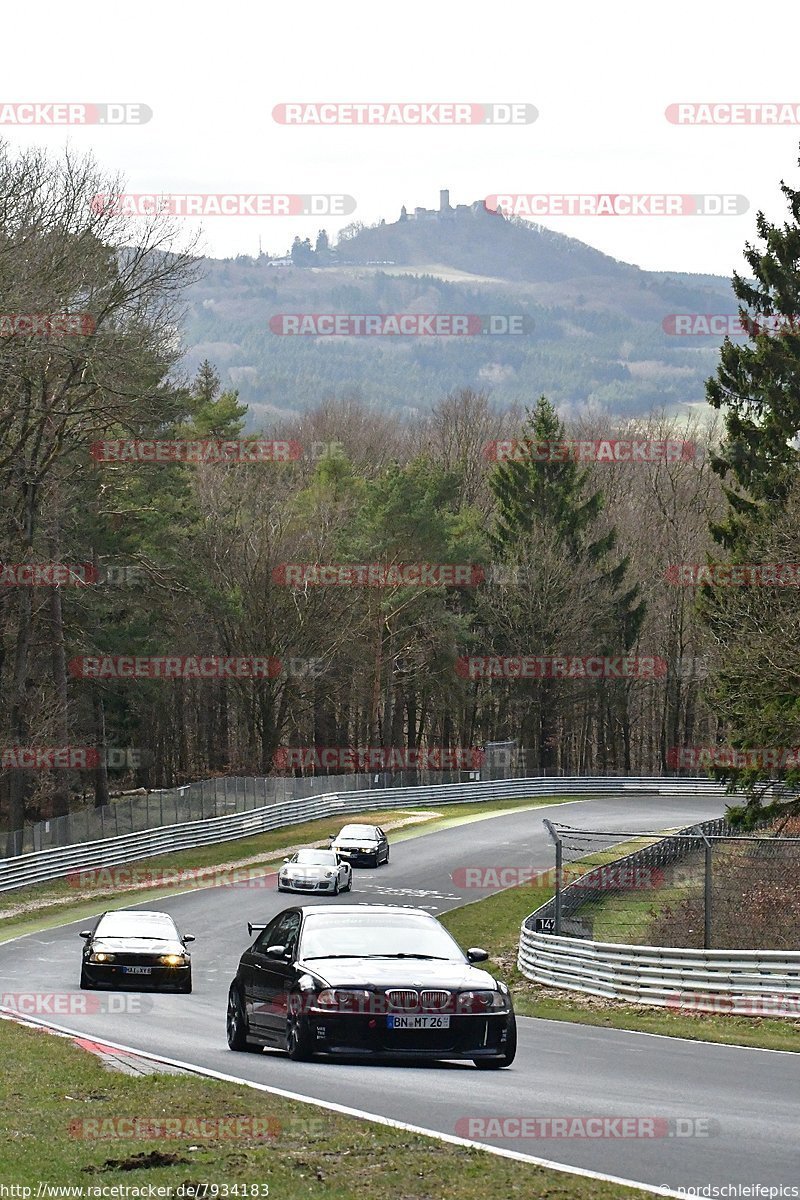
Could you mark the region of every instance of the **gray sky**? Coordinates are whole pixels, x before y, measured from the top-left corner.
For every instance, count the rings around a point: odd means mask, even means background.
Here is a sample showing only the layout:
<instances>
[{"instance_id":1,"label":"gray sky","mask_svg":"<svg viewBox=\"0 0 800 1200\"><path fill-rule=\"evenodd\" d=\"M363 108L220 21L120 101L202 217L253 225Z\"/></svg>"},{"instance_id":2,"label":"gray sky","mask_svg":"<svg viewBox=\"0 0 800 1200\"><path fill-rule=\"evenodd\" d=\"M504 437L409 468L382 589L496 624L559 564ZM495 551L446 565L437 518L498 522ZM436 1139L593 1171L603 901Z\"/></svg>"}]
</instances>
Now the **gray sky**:
<instances>
[{"instance_id":1,"label":"gray sky","mask_svg":"<svg viewBox=\"0 0 800 1200\"><path fill-rule=\"evenodd\" d=\"M313 237L322 224L332 233L351 220L396 219L401 204L436 206L440 187L449 187L453 204L504 192L744 194L751 211L727 217L545 217L541 222L641 267L729 274L754 231L755 210L783 219L778 180L800 184L797 162L800 126L685 126L668 123L664 109L678 101L800 103L797 55L800 9L790 0L778 0L762 11L749 0L675 2L661 7L619 0L546 5L406 0L394 5L352 0L334 4L179 3L147 0L123 6L91 0L74 6L41 1L4 18L2 103L39 101L142 102L154 110L150 123L123 127L0 127L0 134L14 144L91 150L104 167L124 173L130 192L225 193L345 193L356 197L358 209L350 218L210 217L202 221L205 251L220 256L264 250L284 253L295 233ZM271 116L274 105L293 101L397 101L528 102L540 112L535 123L511 127L302 127L278 125Z\"/></svg>"}]
</instances>

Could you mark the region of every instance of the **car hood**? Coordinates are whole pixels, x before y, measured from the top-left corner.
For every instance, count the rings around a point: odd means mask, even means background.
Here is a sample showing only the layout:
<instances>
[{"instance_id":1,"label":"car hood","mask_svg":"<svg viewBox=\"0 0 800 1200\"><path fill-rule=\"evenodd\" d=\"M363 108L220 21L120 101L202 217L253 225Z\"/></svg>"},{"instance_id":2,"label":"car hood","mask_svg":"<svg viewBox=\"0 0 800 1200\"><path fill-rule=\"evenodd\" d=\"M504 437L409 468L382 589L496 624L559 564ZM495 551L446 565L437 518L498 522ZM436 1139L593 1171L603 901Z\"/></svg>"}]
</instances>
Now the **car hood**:
<instances>
[{"instance_id":1,"label":"car hood","mask_svg":"<svg viewBox=\"0 0 800 1200\"><path fill-rule=\"evenodd\" d=\"M173 939L145 938L101 937L96 939L89 944L92 952L100 951L105 953L120 954L151 954L155 955L189 953L180 941Z\"/></svg>"},{"instance_id":2,"label":"car hood","mask_svg":"<svg viewBox=\"0 0 800 1200\"><path fill-rule=\"evenodd\" d=\"M300 960L296 966L324 979L327 985L336 987L359 986L381 989L389 987L435 987L453 989L465 988L496 989L496 980L487 972L466 963L454 961L430 961L414 959L401 960L389 959L315 959L307 961Z\"/></svg>"}]
</instances>

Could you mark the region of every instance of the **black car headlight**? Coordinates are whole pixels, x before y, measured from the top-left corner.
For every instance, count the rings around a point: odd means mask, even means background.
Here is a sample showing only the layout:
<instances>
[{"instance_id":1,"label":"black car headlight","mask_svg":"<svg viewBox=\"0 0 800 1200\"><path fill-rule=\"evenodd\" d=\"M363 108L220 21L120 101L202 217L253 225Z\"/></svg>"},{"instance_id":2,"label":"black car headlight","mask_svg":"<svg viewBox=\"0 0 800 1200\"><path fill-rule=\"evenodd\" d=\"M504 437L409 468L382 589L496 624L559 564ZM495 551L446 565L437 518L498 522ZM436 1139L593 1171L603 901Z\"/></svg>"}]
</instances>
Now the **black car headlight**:
<instances>
[{"instance_id":1,"label":"black car headlight","mask_svg":"<svg viewBox=\"0 0 800 1200\"><path fill-rule=\"evenodd\" d=\"M313 1005L316 1009L332 1012L360 1013L368 1012L370 1008L371 993L365 989L354 989L328 988L320 991L315 998Z\"/></svg>"},{"instance_id":2,"label":"black car headlight","mask_svg":"<svg viewBox=\"0 0 800 1200\"><path fill-rule=\"evenodd\" d=\"M100 964L113 962L115 959L115 955L105 952L99 951L90 953L89 961L93 963L98 963Z\"/></svg>"},{"instance_id":3,"label":"black car headlight","mask_svg":"<svg viewBox=\"0 0 800 1200\"><path fill-rule=\"evenodd\" d=\"M168 954L160 956L158 961L162 965L173 967L182 966L186 964L186 957L182 954Z\"/></svg>"},{"instance_id":4,"label":"black car headlight","mask_svg":"<svg viewBox=\"0 0 800 1200\"><path fill-rule=\"evenodd\" d=\"M501 992L487 989L465 991L459 994L457 1000L457 1011L464 1013L476 1014L506 1011L510 1008L508 997Z\"/></svg>"}]
</instances>

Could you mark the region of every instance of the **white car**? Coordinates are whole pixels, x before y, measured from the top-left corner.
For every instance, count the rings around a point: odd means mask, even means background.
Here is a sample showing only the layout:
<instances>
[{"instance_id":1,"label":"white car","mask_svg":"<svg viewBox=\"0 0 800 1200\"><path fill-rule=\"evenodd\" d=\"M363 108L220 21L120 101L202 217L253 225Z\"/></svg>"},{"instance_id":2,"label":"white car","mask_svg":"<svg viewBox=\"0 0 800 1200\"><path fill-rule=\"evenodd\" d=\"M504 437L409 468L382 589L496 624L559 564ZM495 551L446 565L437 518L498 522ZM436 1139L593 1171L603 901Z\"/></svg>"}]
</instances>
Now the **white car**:
<instances>
[{"instance_id":1,"label":"white car","mask_svg":"<svg viewBox=\"0 0 800 1200\"><path fill-rule=\"evenodd\" d=\"M337 895L341 891L352 891L352 869L349 863L342 860L333 850L302 849L289 858L285 859L278 876L278 891L315 892Z\"/></svg>"}]
</instances>

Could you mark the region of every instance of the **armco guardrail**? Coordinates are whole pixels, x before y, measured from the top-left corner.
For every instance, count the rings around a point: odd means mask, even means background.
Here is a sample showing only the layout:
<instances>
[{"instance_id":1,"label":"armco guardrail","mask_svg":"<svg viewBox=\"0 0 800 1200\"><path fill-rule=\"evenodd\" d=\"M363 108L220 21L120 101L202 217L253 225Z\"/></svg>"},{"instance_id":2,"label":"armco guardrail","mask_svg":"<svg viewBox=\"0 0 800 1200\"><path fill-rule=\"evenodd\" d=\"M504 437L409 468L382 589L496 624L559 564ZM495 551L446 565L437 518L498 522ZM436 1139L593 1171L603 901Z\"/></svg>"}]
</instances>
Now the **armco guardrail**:
<instances>
[{"instance_id":1,"label":"armco guardrail","mask_svg":"<svg viewBox=\"0 0 800 1200\"><path fill-rule=\"evenodd\" d=\"M543 796L623 794L627 792L659 794L663 784L668 789L664 794L712 794L724 797L722 786L708 779L682 779L598 777L539 777L531 779L512 779L421 787L332 793L270 805L242 813L141 831L136 833L20 855L0 861L0 892L64 877L82 869L116 865L156 855L231 840L342 813L451 804L505 798L532 798Z\"/></svg>"},{"instance_id":2,"label":"armco guardrail","mask_svg":"<svg viewBox=\"0 0 800 1200\"><path fill-rule=\"evenodd\" d=\"M684 1010L727 1012L734 1014L800 1017L800 951L698 950L603 943L532 932L523 923L519 948L519 968L528 979L555 987L612 999Z\"/></svg>"},{"instance_id":3,"label":"armco guardrail","mask_svg":"<svg viewBox=\"0 0 800 1200\"><path fill-rule=\"evenodd\" d=\"M686 1010L792 1017L800 1017L800 951L732 950L707 950L598 942L591 939L535 932L536 918L554 917L556 903L551 899L528 916L521 926L518 959L519 970L532 982L617 1000ZM683 841L667 838L613 861L614 867L663 866L682 858L702 842L701 838ZM592 889L594 877L612 864L605 864L561 890L562 919L568 919ZM724 817L687 827L679 832L689 834L698 829L709 835L722 835L729 829Z\"/></svg>"}]
</instances>

